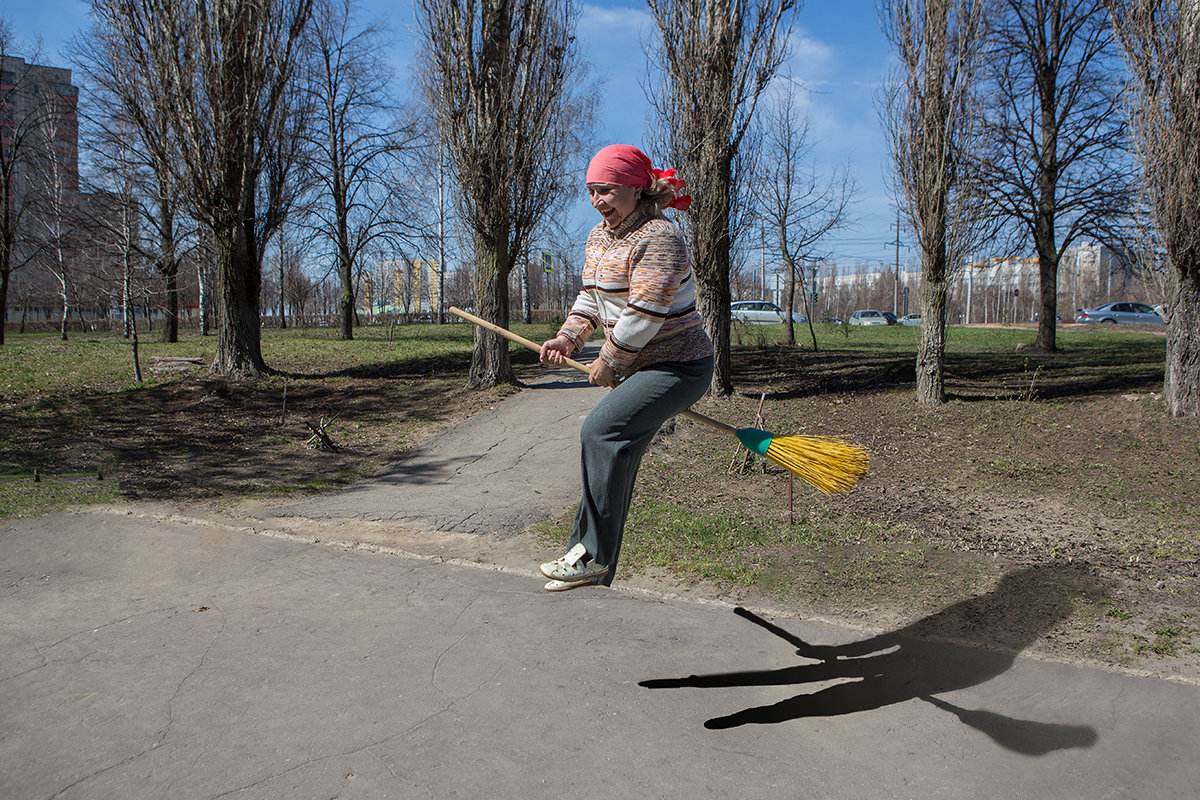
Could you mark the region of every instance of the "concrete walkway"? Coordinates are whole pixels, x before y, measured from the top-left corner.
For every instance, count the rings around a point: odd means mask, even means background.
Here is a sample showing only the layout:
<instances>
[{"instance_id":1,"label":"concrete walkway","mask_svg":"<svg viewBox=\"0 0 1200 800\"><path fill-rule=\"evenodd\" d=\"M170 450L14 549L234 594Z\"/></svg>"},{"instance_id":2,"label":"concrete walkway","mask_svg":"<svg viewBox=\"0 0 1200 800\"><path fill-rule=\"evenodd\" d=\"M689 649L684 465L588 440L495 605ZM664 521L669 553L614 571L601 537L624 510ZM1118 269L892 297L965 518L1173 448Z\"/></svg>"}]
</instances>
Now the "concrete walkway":
<instances>
[{"instance_id":1,"label":"concrete walkway","mask_svg":"<svg viewBox=\"0 0 1200 800\"><path fill-rule=\"evenodd\" d=\"M430 448L372 481L329 497L263 507L248 521L196 519L134 507L2 522L0 545L0 798L28 798L773 798L1195 798L1200 781L1198 687L885 636L855 650L860 633L620 587L545 594L531 564L524 568L479 564L472 541L503 541L530 521L560 516L575 500L576 423L599 394L554 377L444 435ZM392 525L443 545L436 555L386 546L348 547L329 534L381 530Z\"/></svg>"}]
</instances>

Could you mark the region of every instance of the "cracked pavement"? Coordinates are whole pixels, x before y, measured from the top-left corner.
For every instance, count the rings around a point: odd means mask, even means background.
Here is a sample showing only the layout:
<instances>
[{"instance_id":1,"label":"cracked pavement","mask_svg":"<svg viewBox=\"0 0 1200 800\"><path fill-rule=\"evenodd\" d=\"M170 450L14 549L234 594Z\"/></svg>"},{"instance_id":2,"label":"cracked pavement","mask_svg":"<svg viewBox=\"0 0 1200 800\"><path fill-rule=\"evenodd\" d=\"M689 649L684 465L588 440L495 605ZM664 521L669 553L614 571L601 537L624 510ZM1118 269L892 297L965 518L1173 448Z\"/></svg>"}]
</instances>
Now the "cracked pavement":
<instances>
[{"instance_id":1,"label":"cracked pavement","mask_svg":"<svg viewBox=\"0 0 1200 800\"><path fill-rule=\"evenodd\" d=\"M479 553L508 541L531 520L556 518L576 500L576 423L600 392L557 382L524 392L444 435L429 448L371 481L327 497L261 506L256 515L231 521L130 507L3 521L0 535L0 798L76 798L609 798L1192 798L1200 781L1198 691L1193 685L914 641L864 657L802 657L868 638L869 633L784 617L767 624L750 611L649 592L632 584L546 594L532 560L508 567Z\"/></svg>"}]
</instances>

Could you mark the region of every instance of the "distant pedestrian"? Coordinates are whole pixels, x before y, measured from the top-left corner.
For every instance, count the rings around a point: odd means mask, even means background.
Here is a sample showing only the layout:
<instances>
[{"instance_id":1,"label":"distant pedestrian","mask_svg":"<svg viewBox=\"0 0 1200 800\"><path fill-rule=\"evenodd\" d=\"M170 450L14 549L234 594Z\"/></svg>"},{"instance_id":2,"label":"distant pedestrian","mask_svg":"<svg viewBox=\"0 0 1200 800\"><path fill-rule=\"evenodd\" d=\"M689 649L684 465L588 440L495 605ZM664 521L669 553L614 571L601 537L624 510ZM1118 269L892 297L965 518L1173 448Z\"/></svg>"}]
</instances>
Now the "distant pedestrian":
<instances>
[{"instance_id":1,"label":"distant pedestrian","mask_svg":"<svg viewBox=\"0 0 1200 800\"><path fill-rule=\"evenodd\" d=\"M565 556L540 566L550 592L596 583L612 584L640 460L662 423L694 404L709 387L713 371L713 347L695 307L695 283L690 257L681 232L662 214L665 208L687 209L691 197L678 195L685 182L674 177L674 170L658 171L637 147L613 144L600 150L589 163L585 180L592 206L604 217L587 238L581 290L557 336L541 345L540 361L561 366L566 358L581 349L596 329L603 329L605 341L589 372L589 383L613 389L591 410L581 430L582 495Z\"/></svg>"}]
</instances>

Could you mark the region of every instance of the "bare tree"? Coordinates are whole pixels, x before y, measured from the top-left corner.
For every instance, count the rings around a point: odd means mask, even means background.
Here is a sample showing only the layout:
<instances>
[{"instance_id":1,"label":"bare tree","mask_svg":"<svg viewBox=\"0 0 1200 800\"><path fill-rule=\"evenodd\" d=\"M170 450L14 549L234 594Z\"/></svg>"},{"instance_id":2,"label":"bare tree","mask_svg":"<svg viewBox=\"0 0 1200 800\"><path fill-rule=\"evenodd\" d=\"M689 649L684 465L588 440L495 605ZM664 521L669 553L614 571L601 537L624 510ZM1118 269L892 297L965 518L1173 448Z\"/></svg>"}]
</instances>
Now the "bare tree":
<instances>
[{"instance_id":1,"label":"bare tree","mask_svg":"<svg viewBox=\"0 0 1200 800\"><path fill-rule=\"evenodd\" d=\"M32 170L38 195L34 216L36 220L41 255L39 262L58 284L62 305L60 321L60 338L67 340L67 326L75 294L75 271L79 240L78 174L76 164L67 162L59 148L62 138L74 138L75 131L63 131L68 124L63 115L51 99L48 114L40 127L37 138L38 154L33 162L36 167Z\"/></svg>"},{"instance_id":2,"label":"bare tree","mask_svg":"<svg viewBox=\"0 0 1200 800\"><path fill-rule=\"evenodd\" d=\"M310 95L299 80L287 82L281 95L278 112L271 127L262 138L263 164L255 205L257 212L254 228L258 243L259 275L270 241L277 236L281 236L286 223L305 216L312 210L311 195L314 183L305 166L312 163L314 154L307 136L313 125L317 110Z\"/></svg>"},{"instance_id":3,"label":"bare tree","mask_svg":"<svg viewBox=\"0 0 1200 800\"><path fill-rule=\"evenodd\" d=\"M261 181L273 157L281 154L278 138L294 128L285 120L303 30L311 15L311 0L92 0L92 16L98 33L121 41L116 51L131 54L125 62L103 64L105 71L142 70L138 83L148 91L141 108L124 110L137 125L146 127L160 109L169 109L170 134L177 152L173 165L191 215L208 228L217 270L219 331L214 373L236 376L257 376L266 368L261 355L259 289L264 235L280 223L280 204L272 205L284 184L264 187Z\"/></svg>"},{"instance_id":4,"label":"bare tree","mask_svg":"<svg viewBox=\"0 0 1200 800\"><path fill-rule=\"evenodd\" d=\"M178 342L180 305L179 272L187 249L181 244L188 235L187 226L181 223L181 191L175 169L178 159L170 120L173 110L164 103L155 103L154 74L136 59L146 58L140 42L122 34L116 27L100 21L86 34L75 38L72 47L72 61L85 77L89 96L81 115L87 124L88 148L101 160L113 166L116 175L136 177L134 192L138 214L137 227L145 227L155 234L151 241L138 236L139 255L147 260L164 282L164 323L161 337L164 342Z\"/></svg>"},{"instance_id":5,"label":"bare tree","mask_svg":"<svg viewBox=\"0 0 1200 800\"><path fill-rule=\"evenodd\" d=\"M828 176L819 176L812 160L813 143L810 137L807 117L802 116L796 104L796 85L788 81L779 101L764 114L763 125L766 131L763 141L761 180L758 184L757 198L766 221L776 238L780 256L787 271L786 326L786 344L795 345L793 318L798 282L803 296L814 352L818 347L812 320L816 310L809 307L804 266L806 262L816 262L829 254L820 251L821 242L829 233L847 225L849 208L854 192L854 182L847 168L836 169Z\"/></svg>"},{"instance_id":6,"label":"bare tree","mask_svg":"<svg viewBox=\"0 0 1200 800\"><path fill-rule=\"evenodd\" d=\"M202 337L210 335L211 299L213 293L212 280L216 259L214 255L211 232L202 228L197 231L197 244L194 250L197 280L199 329Z\"/></svg>"},{"instance_id":7,"label":"bare tree","mask_svg":"<svg viewBox=\"0 0 1200 800\"><path fill-rule=\"evenodd\" d=\"M301 268L298 259L290 258L281 262L282 293L290 305L293 316L293 323L298 327L305 324L305 316L311 300L317 289L317 285ZM281 308L281 320L284 313Z\"/></svg>"},{"instance_id":8,"label":"bare tree","mask_svg":"<svg viewBox=\"0 0 1200 800\"><path fill-rule=\"evenodd\" d=\"M1200 7L1194 2L1164 2L1160 0L1109 0L1108 4L1131 75L1131 119L1134 144L1143 169L1145 186L1159 241L1174 279L1167 307L1167 351L1163 397L1171 416L1200 416Z\"/></svg>"},{"instance_id":9,"label":"bare tree","mask_svg":"<svg viewBox=\"0 0 1200 800\"><path fill-rule=\"evenodd\" d=\"M103 262L111 259L120 265L120 294L124 316L125 335L130 341L135 380L140 383L143 379L140 360L139 341L134 302L136 277L146 252L138 229L144 215L139 209L139 192L143 184L145 161L143 155L135 150L136 135L131 131L124 139L112 142L113 148L107 151L104 159L98 166L104 177L96 182L106 188L91 186L93 190L85 195L85 235L89 248L96 251Z\"/></svg>"},{"instance_id":10,"label":"bare tree","mask_svg":"<svg viewBox=\"0 0 1200 800\"><path fill-rule=\"evenodd\" d=\"M424 90L438 124L458 194L460 216L471 237L475 262L475 311L484 318L507 327L509 311L508 276L543 216L575 181L569 163L580 147L571 130L588 127L593 103L581 82L583 67L578 58L573 32L574 0L417 0L417 16L423 40ZM515 382L506 339L476 328L469 382L475 388Z\"/></svg>"},{"instance_id":11,"label":"bare tree","mask_svg":"<svg viewBox=\"0 0 1200 800\"><path fill-rule=\"evenodd\" d=\"M1040 311L1035 349L1046 352L1056 351L1058 269L1063 252L1084 235L1118 246L1122 241L1135 187L1133 161L1128 157L1127 126L1120 108L1120 56L1106 10L1100 0L996 0L989 12L984 143L978 162L980 183L992 211L1007 221L1019 239L1033 242L1039 263Z\"/></svg>"},{"instance_id":12,"label":"bare tree","mask_svg":"<svg viewBox=\"0 0 1200 800\"><path fill-rule=\"evenodd\" d=\"M916 364L917 398L921 404L939 404L945 401L944 372L946 310L949 279L979 235L979 205L969 188L973 185L965 173L978 140L978 119L973 109L973 89L981 42L982 0L881 0L882 29L895 50L897 60L893 76L881 93L881 109L894 167L894 178L920 249L922 323Z\"/></svg>"},{"instance_id":13,"label":"bare tree","mask_svg":"<svg viewBox=\"0 0 1200 800\"><path fill-rule=\"evenodd\" d=\"M321 195L313 210L318 234L333 245L342 295L339 302L340 338L352 340L356 306L355 277L365 250L379 238L418 228L413 211L417 203L404 203L403 187L399 182L398 156L417 145L417 126L400 122L400 111L389 101L390 68L380 55L384 35L378 24L356 26L351 0L317 0L314 25L310 26L311 60L307 78L316 112L311 134L313 154L309 169Z\"/></svg>"},{"instance_id":14,"label":"bare tree","mask_svg":"<svg viewBox=\"0 0 1200 800\"><path fill-rule=\"evenodd\" d=\"M748 159L754 148L745 146L759 100L786 57L788 42L800 4L797 0L647 0L660 34L652 55L666 80L663 91L652 99L671 166L692 183L693 200L685 221L698 285L697 304L716 351L711 391L719 396L732 393L730 361L730 274L740 226L739 213L753 207L746 195L749 182Z\"/></svg>"}]
</instances>

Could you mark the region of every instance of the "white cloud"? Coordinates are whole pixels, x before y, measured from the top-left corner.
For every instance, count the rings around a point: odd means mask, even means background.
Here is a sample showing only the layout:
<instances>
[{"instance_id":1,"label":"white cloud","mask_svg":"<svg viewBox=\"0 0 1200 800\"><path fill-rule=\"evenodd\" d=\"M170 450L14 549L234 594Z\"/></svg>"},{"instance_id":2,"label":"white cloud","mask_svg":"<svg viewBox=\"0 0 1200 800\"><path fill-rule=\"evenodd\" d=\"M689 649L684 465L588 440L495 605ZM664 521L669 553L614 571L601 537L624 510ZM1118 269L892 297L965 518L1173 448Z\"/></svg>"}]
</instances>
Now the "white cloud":
<instances>
[{"instance_id":1,"label":"white cloud","mask_svg":"<svg viewBox=\"0 0 1200 800\"><path fill-rule=\"evenodd\" d=\"M638 34L645 30L653 30L653 21L651 16L642 5L623 8L606 7L584 4L581 8L578 33L587 35L595 30L610 34L629 33Z\"/></svg>"},{"instance_id":2,"label":"white cloud","mask_svg":"<svg viewBox=\"0 0 1200 800\"><path fill-rule=\"evenodd\" d=\"M797 28L792 35L790 45L791 53L790 66L795 75L807 81L815 81L824 78L834 61L836 54L834 47L810 35L803 29Z\"/></svg>"}]
</instances>

